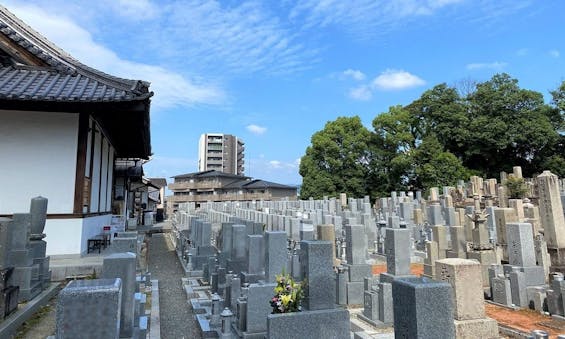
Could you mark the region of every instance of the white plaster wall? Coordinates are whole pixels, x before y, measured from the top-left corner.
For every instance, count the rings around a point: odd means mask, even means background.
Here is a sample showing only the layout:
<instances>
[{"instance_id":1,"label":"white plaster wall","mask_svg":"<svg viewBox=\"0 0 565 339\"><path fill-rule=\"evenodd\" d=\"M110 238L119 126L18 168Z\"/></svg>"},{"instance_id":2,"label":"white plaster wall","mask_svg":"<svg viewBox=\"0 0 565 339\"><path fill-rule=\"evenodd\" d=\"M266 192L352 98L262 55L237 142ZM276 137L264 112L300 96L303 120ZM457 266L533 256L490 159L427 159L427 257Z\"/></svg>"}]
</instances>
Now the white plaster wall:
<instances>
[{"instance_id":1,"label":"white plaster wall","mask_svg":"<svg viewBox=\"0 0 565 339\"><path fill-rule=\"evenodd\" d=\"M46 251L47 255L78 254L81 254L81 243L83 219L47 219L44 232L46 235L47 249Z\"/></svg>"},{"instance_id":2,"label":"white plaster wall","mask_svg":"<svg viewBox=\"0 0 565 339\"><path fill-rule=\"evenodd\" d=\"M49 219L47 220L44 232L46 235L45 241L47 242L47 255L84 254L87 250L87 240L98 234L102 233L103 226L111 224L111 215L103 215L86 218L68 219Z\"/></svg>"},{"instance_id":3,"label":"white plaster wall","mask_svg":"<svg viewBox=\"0 0 565 339\"><path fill-rule=\"evenodd\" d=\"M25 212L29 211L30 198L40 195L49 198L48 213L52 214L67 213L72 213L74 204L76 160L78 132L78 114L13 111L0 110L0 214L8 214Z\"/></svg>"},{"instance_id":4,"label":"white plaster wall","mask_svg":"<svg viewBox=\"0 0 565 339\"><path fill-rule=\"evenodd\" d=\"M111 225L111 219L112 217L109 213L108 215L104 215L86 218L83 219L82 237L81 241L76 243L82 244L81 245L80 253L86 253L87 249L87 240L93 236L101 234L103 230L103 226Z\"/></svg>"}]
</instances>

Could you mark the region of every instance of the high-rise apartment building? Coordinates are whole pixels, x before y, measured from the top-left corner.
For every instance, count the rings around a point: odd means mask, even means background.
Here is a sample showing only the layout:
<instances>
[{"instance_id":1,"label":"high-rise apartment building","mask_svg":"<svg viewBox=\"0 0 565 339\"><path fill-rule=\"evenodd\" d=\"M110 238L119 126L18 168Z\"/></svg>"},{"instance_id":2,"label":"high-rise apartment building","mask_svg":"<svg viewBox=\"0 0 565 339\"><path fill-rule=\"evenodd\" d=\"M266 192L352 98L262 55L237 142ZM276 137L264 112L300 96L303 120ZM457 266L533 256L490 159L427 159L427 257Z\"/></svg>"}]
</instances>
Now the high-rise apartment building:
<instances>
[{"instance_id":1,"label":"high-rise apartment building","mask_svg":"<svg viewBox=\"0 0 565 339\"><path fill-rule=\"evenodd\" d=\"M218 133L209 133L200 135L199 146L199 154L198 167L199 171L215 170L221 172L238 175L244 175L244 142L236 136Z\"/></svg>"}]
</instances>

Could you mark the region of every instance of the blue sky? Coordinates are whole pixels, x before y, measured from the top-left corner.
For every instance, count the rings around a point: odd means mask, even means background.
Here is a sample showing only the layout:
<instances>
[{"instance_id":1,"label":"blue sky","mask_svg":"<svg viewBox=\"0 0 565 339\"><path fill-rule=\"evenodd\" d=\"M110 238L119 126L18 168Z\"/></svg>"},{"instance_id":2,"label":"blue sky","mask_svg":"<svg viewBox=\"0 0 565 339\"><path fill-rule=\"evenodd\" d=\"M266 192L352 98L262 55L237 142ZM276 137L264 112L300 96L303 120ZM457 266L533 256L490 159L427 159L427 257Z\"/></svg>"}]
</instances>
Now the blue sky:
<instances>
[{"instance_id":1,"label":"blue sky","mask_svg":"<svg viewBox=\"0 0 565 339\"><path fill-rule=\"evenodd\" d=\"M542 92L546 96L564 80L565 59L565 1L478 0L374 1L366 0L188 1L110 0L88 1L8 1L4 5L31 26L82 62L114 75L150 81L155 94L151 111L151 127L154 158L145 167L146 175L154 177L168 177L197 170L197 146L200 133L217 132L237 135L246 142L246 175L287 184L300 184L298 165L312 134L337 117L359 115L369 129L373 118L393 105L409 103L438 83L454 84L466 79L485 81L498 72L507 72L519 80L522 87Z\"/></svg>"}]
</instances>

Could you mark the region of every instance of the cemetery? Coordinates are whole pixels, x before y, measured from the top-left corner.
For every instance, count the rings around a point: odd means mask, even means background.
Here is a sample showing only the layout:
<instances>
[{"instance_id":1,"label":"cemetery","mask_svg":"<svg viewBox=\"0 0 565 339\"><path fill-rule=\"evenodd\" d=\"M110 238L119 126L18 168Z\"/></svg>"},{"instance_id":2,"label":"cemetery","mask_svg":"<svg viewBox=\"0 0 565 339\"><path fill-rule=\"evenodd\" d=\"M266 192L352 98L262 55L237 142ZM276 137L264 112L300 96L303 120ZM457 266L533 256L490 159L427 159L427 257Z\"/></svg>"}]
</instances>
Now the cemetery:
<instances>
[{"instance_id":1,"label":"cemetery","mask_svg":"<svg viewBox=\"0 0 565 339\"><path fill-rule=\"evenodd\" d=\"M19 187L6 175L0 202L0 338L11 338L46 305L54 302L42 338L131 338L192 337L232 339L366 338L565 338L565 180L547 170L525 179L520 165L494 179L475 176L443 186L359 196L344 192L319 199L271 194L272 200L248 199L213 201L213 191L186 190L195 174L183 175L183 187L165 222L153 224L153 213L160 198L150 199L149 192L166 191L144 177L143 164L151 158L149 112L151 93L148 81L121 79L85 66L46 40L0 5L1 56L2 98L5 130L20 130L20 134L2 144L24 145L33 140L27 166L20 165L17 149L1 166L23 171L21 177L39 177L38 167L48 174L40 184L25 182L31 186ZM273 187L296 195L296 188L262 181L251 181L254 191ZM40 142L33 138L37 121L45 127ZM52 163L42 164L42 153L54 154ZM244 182L228 194L237 196ZM49 197L34 196L37 189ZM177 336L168 333L177 324Z\"/></svg>"},{"instance_id":2,"label":"cemetery","mask_svg":"<svg viewBox=\"0 0 565 339\"><path fill-rule=\"evenodd\" d=\"M343 195L321 199L235 202L208 202L198 206L185 202L171 218L168 238L184 273L181 282L186 302L202 337L243 338L537 338L565 334L563 250L565 182L547 171L535 178L523 180L528 189L525 199L506 199L506 186L476 177L451 187L432 188L427 196L422 192L394 192L371 203L368 197L353 198ZM60 285L52 282L43 230L48 198L31 198L30 212L0 219L3 289L2 313L6 323L28 302L48 291L50 297L57 293L54 338L144 338L157 336L159 324L159 282L153 279L142 256L147 254L147 229L141 229L114 233L107 248L88 255L101 257L101 269L95 279L72 279ZM521 329L508 321L508 315L523 316L525 310L546 320L534 323L535 328ZM92 316L86 317L79 310L86 307ZM512 177L520 175L520 169L515 167Z\"/></svg>"},{"instance_id":3,"label":"cemetery","mask_svg":"<svg viewBox=\"0 0 565 339\"><path fill-rule=\"evenodd\" d=\"M300 338L304 337L409 338L495 338L530 334L499 323L484 310L494 307L515 311L527 309L550 316L559 334L564 334L562 245L559 239L565 239L564 205L564 181L547 171L535 178L524 180L528 190L526 199L508 199L505 186L492 179L486 180L476 177L451 187L432 188L426 198L423 192L396 192L371 204L369 198L329 197L319 200L230 202L181 205L172 220L172 233L178 257L186 271L185 288L187 300L193 308L204 336L227 338ZM270 302L282 277L302 285L302 291L293 297L300 298L300 309L280 313ZM384 273L373 274L372 266L386 266ZM509 176L521 178L521 170L517 166ZM423 266L423 275L412 271L414 265Z\"/></svg>"}]
</instances>

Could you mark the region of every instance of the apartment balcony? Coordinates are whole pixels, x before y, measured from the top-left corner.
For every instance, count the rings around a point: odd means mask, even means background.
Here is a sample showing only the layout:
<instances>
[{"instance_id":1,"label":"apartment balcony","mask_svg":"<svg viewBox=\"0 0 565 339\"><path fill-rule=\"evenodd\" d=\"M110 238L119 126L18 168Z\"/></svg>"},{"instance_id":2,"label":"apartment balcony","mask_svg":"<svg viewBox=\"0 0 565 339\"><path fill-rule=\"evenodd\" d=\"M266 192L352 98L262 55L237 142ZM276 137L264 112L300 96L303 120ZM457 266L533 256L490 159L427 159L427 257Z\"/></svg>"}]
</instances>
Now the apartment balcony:
<instances>
[{"instance_id":1,"label":"apartment balcony","mask_svg":"<svg viewBox=\"0 0 565 339\"><path fill-rule=\"evenodd\" d=\"M169 190L176 191L174 190L181 191L195 189L212 189L221 187L221 183L219 182L180 182L176 183L170 183L168 186Z\"/></svg>"},{"instance_id":2,"label":"apartment balcony","mask_svg":"<svg viewBox=\"0 0 565 339\"><path fill-rule=\"evenodd\" d=\"M218 194L196 195L192 195L168 196L168 202L180 203L187 202L200 202L213 201L217 202L230 201L238 201L265 200L271 200L273 196L269 193L245 193L241 194Z\"/></svg>"}]
</instances>

